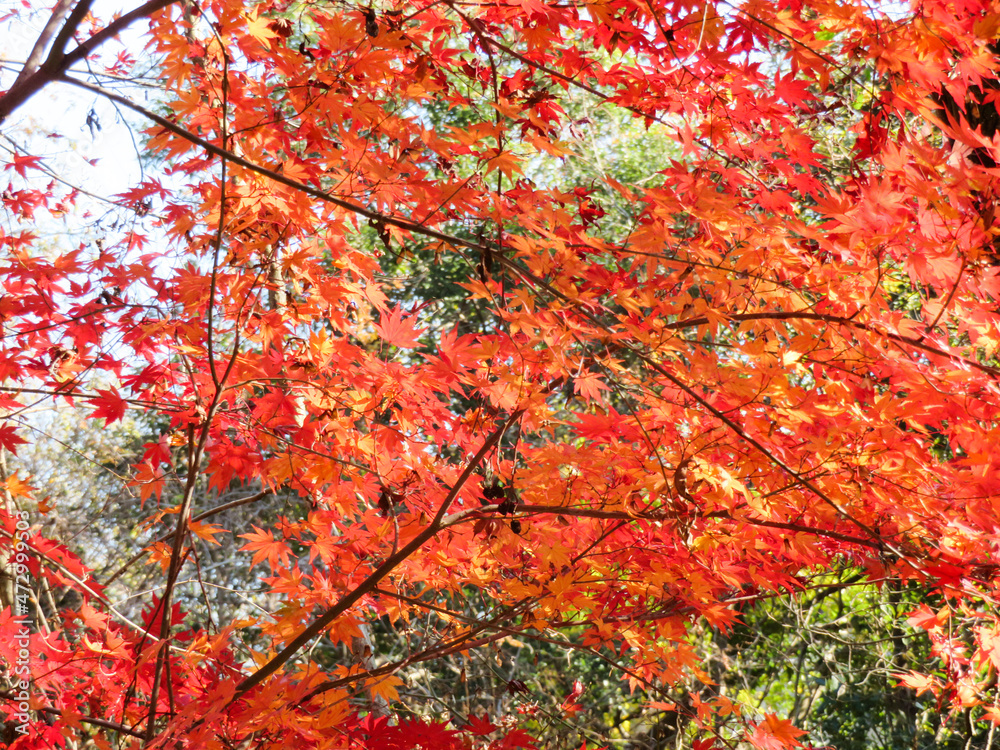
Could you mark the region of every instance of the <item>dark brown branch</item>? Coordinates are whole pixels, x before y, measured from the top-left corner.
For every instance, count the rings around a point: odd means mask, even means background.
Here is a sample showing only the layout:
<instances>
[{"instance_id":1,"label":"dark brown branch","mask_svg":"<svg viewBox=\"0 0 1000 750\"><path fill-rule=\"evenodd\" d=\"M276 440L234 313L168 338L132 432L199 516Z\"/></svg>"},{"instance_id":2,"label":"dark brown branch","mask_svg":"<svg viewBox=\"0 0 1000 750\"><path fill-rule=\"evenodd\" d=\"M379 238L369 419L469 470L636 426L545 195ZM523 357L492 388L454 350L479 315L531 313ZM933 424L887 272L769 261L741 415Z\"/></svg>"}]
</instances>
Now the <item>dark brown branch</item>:
<instances>
[{"instance_id":1,"label":"dark brown branch","mask_svg":"<svg viewBox=\"0 0 1000 750\"><path fill-rule=\"evenodd\" d=\"M78 721L136 737L141 739L143 735L126 726L102 719L95 718L81 715L77 715L73 718ZM60 716L64 715L62 710L51 707L42 707L35 710L40 712ZM0 700L15 700L15 696L8 692L0 691Z\"/></svg>"},{"instance_id":2,"label":"dark brown branch","mask_svg":"<svg viewBox=\"0 0 1000 750\"><path fill-rule=\"evenodd\" d=\"M253 495L237 499L210 509L192 518L192 523L201 521L224 511L254 502L270 494L270 490L264 490ZM108 579L104 582L104 587L108 586L123 574L130 567L149 553L149 547L167 541L174 536L175 530L164 534L148 544L145 549L135 554Z\"/></svg>"},{"instance_id":3,"label":"dark brown branch","mask_svg":"<svg viewBox=\"0 0 1000 750\"><path fill-rule=\"evenodd\" d=\"M1000 369L979 363L974 360L954 354L924 343L921 339L915 339L885 331L880 331L869 324L857 321L853 318L803 311L785 311L725 314L726 318L733 321L774 320L812 320L850 327L878 336L883 337L896 343L907 346L966 365L1000 379ZM698 317L666 324L664 328L672 330L680 330L709 324L708 317Z\"/></svg>"},{"instance_id":4,"label":"dark brown branch","mask_svg":"<svg viewBox=\"0 0 1000 750\"><path fill-rule=\"evenodd\" d=\"M49 19L36 41L23 67L13 85L17 86L19 82L33 74L40 65L51 40L71 7L73 0L61 0L53 9Z\"/></svg>"},{"instance_id":5,"label":"dark brown branch","mask_svg":"<svg viewBox=\"0 0 1000 750\"><path fill-rule=\"evenodd\" d=\"M79 721L141 739L144 738L142 734L126 726L109 721L80 715L75 715L74 719ZM62 716L63 712L58 709L48 707L44 707L37 710L45 713Z\"/></svg>"},{"instance_id":6,"label":"dark brown branch","mask_svg":"<svg viewBox=\"0 0 1000 750\"><path fill-rule=\"evenodd\" d=\"M181 138L203 149L207 152L292 189L299 191L321 201L374 221L443 242L456 247L461 247L479 252L490 249L483 245L431 229L413 221L379 213L298 181L248 160L192 133L175 123L150 111L126 98L85 82L62 74L58 80L84 89L134 111Z\"/></svg>"},{"instance_id":7,"label":"dark brown branch","mask_svg":"<svg viewBox=\"0 0 1000 750\"><path fill-rule=\"evenodd\" d=\"M129 26L136 21L149 16L181 0L150 0L141 6L121 16L113 21L106 27L84 42L71 52L66 55L65 62L60 68L59 73L67 71L69 67L83 59L97 48L116 36Z\"/></svg>"},{"instance_id":8,"label":"dark brown branch","mask_svg":"<svg viewBox=\"0 0 1000 750\"><path fill-rule=\"evenodd\" d=\"M240 350L241 340L237 334L228 364L220 380L216 382L216 388L207 410L196 443L193 428L189 431L188 464L188 474L174 535L172 551L164 590L158 605L161 610L160 638L165 641L169 639L172 627L171 618L171 601L176 582L187 554L182 554L185 539L189 532L190 517L200 462L208 442L212 421L221 404L226 382L230 376ZM165 649L158 653L149 702L149 715L145 738L149 740L154 736L157 700L164 667L169 671L170 652Z\"/></svg>"},{"instance_id":9,"label":"dark brown branch","mask_svg":"<svg viewBox=\"0 0 1000 750\"><path fill-rule=\"evenodd\" d=\"M387 559L360 584L309 625L278 654L239 684L230 705L275 672L323 630L365 596L374 591L380 581L437 534L450 520L445 514L468 480L511 425L524 412L516 411L488 437L451 488L430 525L396 553ZM480 512L476 509L461 513Z\"/></svg>"},{"instance_id":10,"label":"dark brown branch","mask_svg":"<svg viewBox=\"0 0 1000 750\"><path fill-rule=\"evenodd\" d=\"M78 28L90 11L93 0L80 0L73 9L66 22L59 31L54 41L47 57L41 68L51 73L58 69L65 61L65 49L75 34Z\"/></svg>"},{"instance_id":11,"label":"dark brown branch","mask_svg":"<svg viewBox=\"0 0 1000 750\"><path fill-rule=\"evenodd\" d=\"M833 531L800 524L775 522L759 519L734 517L723 511L704 514L693 514L691 518L714 518L756 526L784 529L792 531L826 537L879 550L884 546L878 541L874 541ZM678 514L665 511L656 511L647 513L631 514L621 511L607 511L594 509L557 506L542 506L518 505L515 511L533 514L545 514L606 519L634 520L632 521L647 520L659 521L678 517Z\"/></svg>"},{"instance_id":12,"label":"dark brown branch","mask_svg":"<svg viewBox=\"0 0 1000 750\"><path fill-rule=\"evenodd\" d=\"M47 85L57 80L75 63L83 59L136 21L165 8L180 0L152 0L118 18L67 54L63 54L65 47L90 8L91 0L81 0L65 23L55 40L46 60L33 71L27 73L23 70L14 85L0 99L0 123ZM47 24L37 42L42 42L42 36L52 33Z\"/></svg>"},{"instance_id":13,"label":"dark brown branch","mask_svg":"<svg viewBox=\"0 0 1000 750\"><path fill-rule=\"evenodd\" d=\"M398 661L361 673L323 682L318 685L299 701L299 706L321 693L365 679L394 673L408 666L446 656L461 651L466 651L497 641L512 633L521 632L502 627L499 623L521 614L524 609L537 600L533 597L521 602L487 621L481 622L459 615L455 617L472 626L469 631L446 642L407 657ZM442 612L448 612L442 608L433 607L417 600L412 600L420 605ZM487 630L497 631L489 635L474 637ZM389 594L404 601L410 599L401 595ZM385 593L384 590L376 588L379 593Z\"/></svg>"}]
</instances>

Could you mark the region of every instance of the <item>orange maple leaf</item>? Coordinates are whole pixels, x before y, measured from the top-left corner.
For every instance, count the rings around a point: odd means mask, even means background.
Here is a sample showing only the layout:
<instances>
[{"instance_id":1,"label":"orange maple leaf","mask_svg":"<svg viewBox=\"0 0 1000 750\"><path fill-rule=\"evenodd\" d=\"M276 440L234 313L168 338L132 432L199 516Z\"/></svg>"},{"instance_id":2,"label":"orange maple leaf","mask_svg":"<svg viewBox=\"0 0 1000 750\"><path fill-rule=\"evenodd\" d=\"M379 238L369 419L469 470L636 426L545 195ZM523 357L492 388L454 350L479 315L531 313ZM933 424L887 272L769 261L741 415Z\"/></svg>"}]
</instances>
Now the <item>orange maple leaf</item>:
<instances>
[{"instance_id":1,"label":"orange maple leaf","mask_svg":"<svg viewBox=\"0 0 1000 750\"><path fill-rule=\"evenodd\" d=\"M2 487L14 497L25 496L29 496L35 489L34 487L19 477L16 470L13 475L9 476L5 481L0 481L0 487Z\"/></svg>"},{"instance_id":2,"label":"orange maple leaf","mask_svg":"<svg viewBox=\"0 0 1000 750\"><path fill-rule=\"evenodd\" d=\"M221 527L196 521L190 521L189 526L191 533L213 545L221 544L214 538L219 534L228 531Z\"/></svg>"},{"instance_id":3,"label":"orange maple leaf","mask_svg":"<svg viewBox=\"0 0 1000 750\"><path fill-rule=\"evenodd\" d=\"M1000 627L989 628L981 628L978 633L980 644L980 650L983 656L991 662L995 668L1000 669Z\"/></svg>"},{"instance_id":4,"label":"orange maple leaf","mask_svg":"<svg viewBox=\"0 0 1000 750\"><path fill-rule=\"evenodd\" d=\"M256 8L246 15L247 25L247 33L261 43L265 48L270 49L271 45L271 41L279 36L272 27L273 21L265 17L259 17Z\"/></svg>"},{"instance_id":5,"label":"orange maple leaf","mask_svg":"<svg viewBox=\"0 0 1000 750\"><path fill-rule=\"evenodd\" d=\"M381 338L388 343L401 348L412 348L418 345L418 337L423 331L417 330L411 320L403 321L401 308L398 307L387 315L383 315L380 323L376 324L375 328Z\"/></svg>"},{"instance_id":6,"label":"orange maple leaf","mask_svg":"<svg viewBox=\"0 0 1000 750\"><path fill-rule=\"evenodd\" d=\"M912 671L908 673L896 675L902 685L916 690L918 696L926 692L931 692L937 695L941 687L939 681L933 677Z\"/></svg>"},{"instance_id":7,"label":"orange maple leaf","mask_svg":"<svg viewBox=\"0 0 1000 750\"><path fill-rule=\"evenodd\" d=\"M240 551L255 551L251 564L251 568L266 559L273 568L285 563L292 553L287 545L281 540L276 540L270 532L261 529L254 524L254 533L239 535L239 538L247 539L248 543L242 547Z\"/></svg>"},{"instance_id":8,"label":"orange maple leaf","mask_svg":"<svg viewBox=\"0 0 1000 750\"><path fill-rule=\"evenodd\" d=\"M587 400L600 402L602 399L602 391L608 390L608 386L604 384L599 374L587 372L580 375L574 378L573 383L574 392Z\"/></svg>"},{"instance_id":9,"label":"orange maple leaf","mask_svg":"<svg viewBox=\"0 0 1000 750\"><path fill-rule=\"evenodd\" d=\"M394 675L389 675L382 677L369 680L367 684L367 688L370 692L373 698L381 698L389 702L398 700L398 696L397 687L404 684L403 680Z\"/></svg>"},{"instance_id":10,"label":"orange maple leaf","mask_svg":"<svg viewBox=\"0 0 1000 750\"><path fill-rule=\"evenodd\" d=\"M798 729L788 720L779 718L774 714L766 714L765 719L756 726L753 733L747 738L750 743L762 750L779 750L803 745L796 738L806 733L802 730Z\"/></svg>"}]
</instances>

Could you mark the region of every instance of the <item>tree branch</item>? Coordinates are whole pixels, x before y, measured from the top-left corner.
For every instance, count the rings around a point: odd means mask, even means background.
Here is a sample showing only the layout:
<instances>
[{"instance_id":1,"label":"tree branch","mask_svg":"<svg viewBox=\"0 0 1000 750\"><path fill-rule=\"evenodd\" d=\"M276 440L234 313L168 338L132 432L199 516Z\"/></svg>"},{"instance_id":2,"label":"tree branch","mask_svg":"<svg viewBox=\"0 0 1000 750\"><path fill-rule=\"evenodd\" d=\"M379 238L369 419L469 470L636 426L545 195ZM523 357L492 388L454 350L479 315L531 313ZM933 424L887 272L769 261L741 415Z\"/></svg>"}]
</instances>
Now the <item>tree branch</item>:
<instances>
[{"instance_id":1,"label":"tree branch","mask_svg":"<svg viewBox=\"0 0 1000 750\"><path fill-rule=\"evenodd\" d=\"M812 320L845 326L883 337L898 344L907 346L963 364L1000 379L1000 369L979 363L974 360L954 354L924 343L921 339L915 339L885 331L880 331L869 324L857 321L852 318L812 312L805 310L799 311L781 311L750 313L740 313L724 314L729 321L776 320ZM706 325L710 322L707 317L697 317L665 324L664 329L679 330Z\"/></svg>"},{"instance_id":2,"label":"tree branch","mask_svg":"<svg viewBox=\"0 0 1000 750\"><path fill-rule=\"evenodd\" d=\"M57 36L46 60L34 70L27 73L27 64L12 87L0 98L0 123L47 85L57 80L76 62L81 60L136 21L180 1L176 0L151 0L117 19L67 54L62 51L89 10L92 0L81 0ZM44 42L43 37L54 33L53 16L39 37L31 54L35 56L38 45ZM33 61L29 56L29 63Z\"/></svg>"},{"instance_id":3,"label":"tree branch","mask_svg":"<svg viewBox=\"0 0 1000 750\"><path fill-rule=\"evenodd\" d=\"M516 411L486 439L447 494L431 524L395 554L388 558L360 584L309 625L278 654L237 686L234 696L227 705L230 705L274 673L310 641L366 595L374 591L379 582L440 531L444 526L445 514L465 484L484 459L500 440L510 426L524 411Z\"/></svg>"},{"instance_id":4,"label":"tree branch","mask_svg":"<svg viewBox=\"0 0 1000 750\"><path fill-rule=\"evenodd\" d=\"M272 493L268 490L264 490L253 495L237 499L208 510L192 518L191 523L198 522L227 510L251 503L261 499ZM102 587L106 587L116 580L129 568L148 553L151 546L168 540L174 537L176 530L165 533L145 546L147 547L134 555L109 578L104 583Z\"/></svg>"},{"instance_id":5,"label":"tree branch","mask_svg":"<svg viewBox=\"0 0 1000 750\"><path fill-rule=\"evenodd\" d=\"M51 40L71 7L73 0L61 0L53 9L49 19L36 41L22 69L14 82L14 86L18 85L22 80L32 75L40 65Z\"/></svg>"},{"instance_id":6,"label":"tree branch","mask_svg":"<svg viewBox=\"0 0 1000 750\"><path fill-rule=\"evenodd\" d=\"M141 115L180 137L214 155L225 159L234 164L319 200L371 220L446 243L455 247L462 247L479 252L488 249L484 245L431 229L413 221L383 214L356 204L322 190L300 182L285 175L250 161L188 131L179 125L119 95L63 74L57 80L83 89L112 101Z\"/></svg>"}]
</instances>

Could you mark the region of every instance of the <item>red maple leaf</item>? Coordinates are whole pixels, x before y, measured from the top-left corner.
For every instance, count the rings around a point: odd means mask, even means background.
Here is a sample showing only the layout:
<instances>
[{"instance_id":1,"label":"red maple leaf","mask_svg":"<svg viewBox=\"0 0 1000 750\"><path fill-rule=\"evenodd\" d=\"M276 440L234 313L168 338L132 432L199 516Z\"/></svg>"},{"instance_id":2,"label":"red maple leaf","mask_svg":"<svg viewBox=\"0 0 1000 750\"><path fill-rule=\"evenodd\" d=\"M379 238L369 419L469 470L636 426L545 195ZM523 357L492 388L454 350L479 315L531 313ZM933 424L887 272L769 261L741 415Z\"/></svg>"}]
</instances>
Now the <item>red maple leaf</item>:
<instances>
[{"instance_id":1,"label":"red maple leaf","mask_svg":"<svg viewBox=\"0 0 1000 750\"><path fill-rule=\"evenodd\" d=\"M983 656L993 663L994 667L1000 669L1000 626L992 628L981 628L979 631L979 638L981 646L980 650Z\"/></svg>"},{"instance_id":2,"label":"red maple leaf","mask_svg":"<svg viewBox=\"0 0 1000 750\"><path fill-rule=\"evenodd\" d=\"M101 398L93 398L89 401L97 406L93 413L94 418L104 418L107 426L122 418L127 407L126 401L122 398L117 390L113 387L109 389L96 389Z\"/></svg>"},{"instance_id":3,"label":"red maple leaf","mask_svg":"<svg viewBox=\"0 0 1000 750\"><path fill-rule=\"evenodd\" d=\"M573 714L582 710L582 706L576 701L584 693L584 684L579 680L575 680L571 691L562 703L562 709L569 714Z\"/></svg>"},{"instance_id":4,"label":"red maple leaf","mask_svg":"<svg viewBox=\"0 0 1000 750\"><path fill-rule=\"evenodd\" d=\"M2 424L0 427L0 447L9 450L12 454L16 455L16 446L19 444L24 444L28 441L17 435L14 425Z\"/></svg>"},{"instance_id":5,"label":"red maple leaf","mask_svg":"<svg viewBox=\"0 0 1000 750\"><path fill-rule=\"evenodd\" d=\"M478 736L484 736L496 731L497 728L490 720L487 714L481 717L470 716L468 723L463 729L472 734Z\"/></svg>"},{"instance_id":6,"label":"red maple leaf","mask_svg":"<svg viewBox=\"0 0 1000 750\"><path fill-rule=\"evenodd\" d=\"M10 159L9 163L4 166L5 170L9 170L13 169L20 177L25 177L28 169L40 169L41 157L20 153L15 153Z\"/></svg>"},{"instance_id":7,"label":"red maple leaf","mask_svg":"<svg viewBox=\"0 0 1000 750\"><path fill-rule=\"evenodd\" d=\"M496 747L506 750L508 748L535 748L534 739L528 734L522 730L518 729L514 729L508 733Z\"/></svg>"}]
</instances>

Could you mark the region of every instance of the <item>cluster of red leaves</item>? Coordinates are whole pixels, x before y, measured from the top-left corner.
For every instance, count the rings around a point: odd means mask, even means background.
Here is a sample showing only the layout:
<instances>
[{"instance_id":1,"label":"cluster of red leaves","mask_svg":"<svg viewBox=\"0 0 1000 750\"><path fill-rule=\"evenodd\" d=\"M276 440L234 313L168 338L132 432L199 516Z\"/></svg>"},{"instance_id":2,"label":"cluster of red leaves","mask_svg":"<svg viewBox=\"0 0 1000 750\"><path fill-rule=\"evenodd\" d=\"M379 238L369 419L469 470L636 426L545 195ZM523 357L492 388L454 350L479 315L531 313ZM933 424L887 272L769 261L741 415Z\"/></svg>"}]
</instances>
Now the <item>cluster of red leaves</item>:
<instances>
[{"instance_id":1,"label":"cluster of red leaves","mask_svg":"<svg viewBox=\"0 0 1000 750\"><path fill-rule=\"evenodd\" d=\"M996 170L968 157L995 148L969 116L942 120L934 101L966 101L995 75L999 8L924 1L911 18L890 22L864 3L751 1L725 9L693 2L389 2L380 7L207 0L189 12L164 0L89 33L103 43L126 23L149 18L149 49L159 62L169 117L114 92L74 81L149 121L146 148L188 183L181 191L152 176L116 201L135 218L93 246L47 247L37 225L80 199L26 153L11 158L0 254L0 446L14 452L30 434L16 428L31 397L77 404L108 424L135 408L170 424L135 467L135 485L170 533L149 557L162 565L163 585L142 623L122 621L80 564L35 533L30 542L34 574L80 590L86 603L56 631L33 634L33 715L21 747L60 745L87 721L149 746L462 747L471 739L437 722L367 720L348 702L364 689L392 700L394 669L523 634L582 629L580 648L614 647L631 687L651 694L701 671L686 629L696 618L726 628L736 617L733 601L799 590L802 573L849 563L880 579L917 580L974 609L997 593L1000 397ZM241 537L283 606L271 616L202 634L186 631L174 589L194 539L212 542L221 530L194 519L198 484L220 492L236 485L301 493L314 510ZM572 154L572 97L633 116L677 151L670 166L643 185L622 185L609 174L587 189L530 180L531 164ZM494 600L498 614L486 624L448 619L434 649L374 672L311 662L304 647L319 635L349 644L361 618L399 621L472 585ZM469 297L494 315L490 330L435 330L418 304L389 303L377 255L408 251L467 261ZM722 714L756 747L795 747L799 732L772 714L757 722L716 701L700 705L695 720L706 748ZM93 52L95 43L52 54L0 99L3 116ZM514 524L496 523L480 503L474 475L486 465L516 491ZM988 704L987 678L972 680L943 649L949 676L926 685L964 705ZM995 674L996 610L983 608L968 660ZM233 658L237 630L253 626L265 644L254 664ZM15 538L13 509L28 497L9 476L3 540ZM433 125L432 107L462 112L463 126ZM611 223L610 198L630 207L626 230ZM529 746L516 729L494 747ZM362 238L374 227L378 251Z\"/></svg>"}]
</instances>

